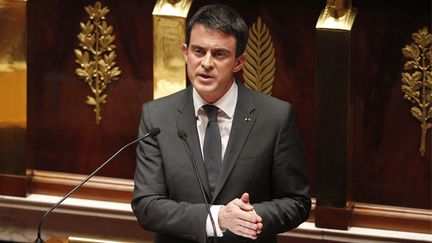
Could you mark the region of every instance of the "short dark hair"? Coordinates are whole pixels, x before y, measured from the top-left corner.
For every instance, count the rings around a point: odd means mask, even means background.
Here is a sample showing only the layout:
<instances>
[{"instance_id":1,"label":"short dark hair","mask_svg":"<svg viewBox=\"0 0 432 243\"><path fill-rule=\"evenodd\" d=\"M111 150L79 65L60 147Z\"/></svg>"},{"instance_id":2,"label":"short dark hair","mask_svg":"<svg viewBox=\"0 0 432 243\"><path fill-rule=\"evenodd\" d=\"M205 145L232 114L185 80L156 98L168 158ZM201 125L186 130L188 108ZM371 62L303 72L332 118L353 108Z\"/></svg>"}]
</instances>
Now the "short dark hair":
<instances>
[{"instance_id":1,"label":"short dark hair","mask_svg":"<svg viewBox=\"0 0 432 243\"><path fill-rule=\"evenodd\" d=\"M219 4L214 4L212 5L207 5L202 7L193 15L189 21L187 26L186 39L186 44L189 45L191 32L193 27L198 24L202 24L207 28L220 31L228 35L233 35L236 39L236 57L238 57L244 53L246 46L248 38L248 28L245 22L241 16L233 9L225 5Z\"/></svg>"}]
</instances>

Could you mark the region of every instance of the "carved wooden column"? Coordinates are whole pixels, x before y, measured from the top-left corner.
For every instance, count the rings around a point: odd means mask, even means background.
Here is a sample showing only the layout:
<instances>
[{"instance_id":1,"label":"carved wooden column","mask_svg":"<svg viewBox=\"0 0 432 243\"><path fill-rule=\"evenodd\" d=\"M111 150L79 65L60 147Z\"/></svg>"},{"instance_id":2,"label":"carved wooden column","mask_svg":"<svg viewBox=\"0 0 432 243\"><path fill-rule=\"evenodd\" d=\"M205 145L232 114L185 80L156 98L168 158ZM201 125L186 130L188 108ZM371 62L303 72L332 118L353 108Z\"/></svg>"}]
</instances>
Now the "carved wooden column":
<instances>
[{"instance_id":1,"label":"carved wooden column","mask_svg":"<svg viewBox=\"0 0 432 243\"><path fill-rule=\"evenodd\" d=\"M317 204L315 218L316 227L340 229L348 229L352 210L349 193L350 191L348 179L350 159L350 132L351 128L350 121L350 97L349 93L350 87L350 47L351 29L355 15L355 10L351 8L351 1L327 1L326 7L321 14L316 27L317 67L317 78L316 83L317 91L317 163L316 167L317 175Z\"/></svg>"}]
</instances>

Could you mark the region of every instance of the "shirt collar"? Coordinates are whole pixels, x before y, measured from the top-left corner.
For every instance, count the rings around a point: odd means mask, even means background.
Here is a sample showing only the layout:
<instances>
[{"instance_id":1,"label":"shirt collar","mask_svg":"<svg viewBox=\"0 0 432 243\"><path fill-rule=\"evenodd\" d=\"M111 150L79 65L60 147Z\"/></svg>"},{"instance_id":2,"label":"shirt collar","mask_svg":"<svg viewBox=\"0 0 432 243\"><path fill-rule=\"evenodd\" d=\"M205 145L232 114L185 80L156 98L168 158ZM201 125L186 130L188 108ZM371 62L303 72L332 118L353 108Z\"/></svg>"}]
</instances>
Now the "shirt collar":
<instances>
[{"instance_id":1,"label":"shirt collar","mask_svg":"<svg viewBox=\"0 0 432 243\"><path fill-rule=\"evenodd\" d=\"M218 100L211 104L216 106L231 119L233 117L238 96L238 86L236 82L234 81L231 87L225 95ZM196 118L198 115L198 110L204 105L208 104L198 93L195 88L194 86L193 89L193 99L195 114Z\"/></svg>"}]
</instances>

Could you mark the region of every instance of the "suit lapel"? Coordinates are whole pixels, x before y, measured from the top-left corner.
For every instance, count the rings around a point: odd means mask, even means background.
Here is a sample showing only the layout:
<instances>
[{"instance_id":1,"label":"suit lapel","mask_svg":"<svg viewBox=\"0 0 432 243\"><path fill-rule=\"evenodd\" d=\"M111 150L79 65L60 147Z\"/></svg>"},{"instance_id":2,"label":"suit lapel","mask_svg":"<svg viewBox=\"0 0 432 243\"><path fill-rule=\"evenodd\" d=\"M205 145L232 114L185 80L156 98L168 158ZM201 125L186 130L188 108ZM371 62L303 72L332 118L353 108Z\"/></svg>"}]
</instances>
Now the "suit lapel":
<instances>
[{"instance_id":1,"label":"suit lapel","mask_svg":"<svg viewBox=\"0 0 432 243\"><path fill-rule=\"evenodd\" d=\"M209 198L209 187L206 172L203 161L199 139L196 126L196 119L194 109L192 94L192 86L189 86L182 100L180 100L177 111L178 111L178 115L176 118L176 122L178 130L183 130L187 134L186 138L191 147L192 153L197 164L198 171L202 180L202 181L207 198ZM193 174L196 173L192 170Z\"/></svg>"},{"instance_id":2,"label":"suit lapel","mask_svg":"<svg viewBox=\"0 0 432 243\"><path fill-rule=\"evenodd\" d=\"M253 113L255 109L254 103L249 94L247 88L240 84L239 83L238 95L238 99L234 115L229 139L225 153L224 157L221 171L221 175L215 191L215 195L214 200L222 189L228 178L247 140L251 130L255 122L256 118Z\"/></svg>"}]
</instances>

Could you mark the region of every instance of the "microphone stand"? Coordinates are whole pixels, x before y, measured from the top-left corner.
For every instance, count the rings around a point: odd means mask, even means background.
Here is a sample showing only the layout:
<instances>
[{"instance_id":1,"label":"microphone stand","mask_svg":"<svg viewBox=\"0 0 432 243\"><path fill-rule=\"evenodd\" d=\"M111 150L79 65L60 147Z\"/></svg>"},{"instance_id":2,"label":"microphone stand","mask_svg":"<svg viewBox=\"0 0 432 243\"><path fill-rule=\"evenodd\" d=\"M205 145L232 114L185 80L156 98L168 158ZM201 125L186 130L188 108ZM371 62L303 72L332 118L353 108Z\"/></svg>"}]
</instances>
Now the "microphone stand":
<instances>
[{"instance_id":1,"label":"microphone stand","mask_svg":"<svg viewBox=\"0 0 432 243\"><path fill-rule=\"evenodd\" d=\"M209 204L207 200L203 186L202 180L200 176L198 171L197 164L194 158L194 155L188 142L186 139L187 135L186 134L183 130L179 130L177 135L181 138L187 149L188 156L189 156L192 162L195 172L197 178L199 183L200 188L203 198L208 214L209 215L212 226L214 237L214 243L218 243L218 238L217 236L215 223L213 217L211 213Z\"/></svg>"},{"instance_id":2,"label":"microphone stand","mask_svg":"<svg viewBox=\"0 0 432 243\"><path fill-rule=\"evenodd\" d=\"M65 200L78 189L84 184L98 172L115 157L126 148L131 145L149 136L155 136L160 133L160 129L158 128L153 128L148 133L143 136L132 141L125 145L121 148L113 155L108 159L94 171L70 191L47 211L46 212L41 219L38 225L37 233L37 237L35 241L33 242L38 243L44 243L44 242L41 236L41 231L42 225L46 217Z\"/></svg>"}]
</instances>

